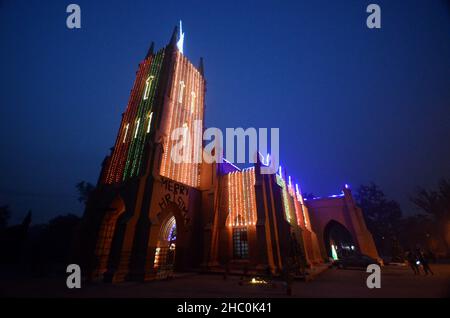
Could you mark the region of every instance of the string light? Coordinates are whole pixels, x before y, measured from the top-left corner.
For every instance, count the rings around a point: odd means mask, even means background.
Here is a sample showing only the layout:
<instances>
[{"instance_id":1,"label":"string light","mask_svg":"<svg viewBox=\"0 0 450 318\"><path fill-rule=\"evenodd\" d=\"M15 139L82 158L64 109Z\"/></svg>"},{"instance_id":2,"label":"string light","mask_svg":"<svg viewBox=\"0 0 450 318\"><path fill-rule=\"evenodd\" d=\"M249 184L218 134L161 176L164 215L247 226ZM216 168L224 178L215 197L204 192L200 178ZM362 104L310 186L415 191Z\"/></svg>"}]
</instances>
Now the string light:
<instances>
[{"instance_id":1,"label":"string light","mask_svg":"<svg viewBox=\"0 0 450 318\"><path fill-rule=\"evenodd\" d=\"M110 183L119 182L138 173L141 165L141 161L143 157L143 151L146 139L145 132L140 124L140 119L144 118L144 114L150 113L153 104L162 63L166 50L162 49L155 55L150 56L140 63L127 106L122 119L120 131L124 131L124 138L116 142L105 180L106 183ZM136 122L136 129L134 133L134 138L128 139L129 122Z\"/></svg>"},{"instance_id":2,"label":"string light","mask_svg":"<svg viewBox=\"0 0 450 318\"><path fill-rule=\"evenodd\" d=\"M191 161L187 162L176 163L171 160L170 155L171 149L175 142L166 137L164 144L164 152L160 170L160 174L175 181L183 183L193 187L198 187L200 184L200 163L197 159L201 154L198 149L202 144L202 139L203 127L198 131L194 128L196 120L203 120L204 98L204 91L205 83L204 79L192 64L179 51L175 51L175 68L173 79L171 83L170 95L168 100L164 107L164 116L162 124L166 136L171 136L171 132L175 129L183 126L188 127L189 143L182 149L188 151L186 157ZM184 94L185 91L192 93Z\"/></svg>"},{"instance_id":3,"label":"string light","mask_svg":"<svg viewBox=\"0 0 450 318\"><path fill-rule=\"evenodd\" d=\"M148 77L146 81L146 85L143 99L146 100L148 99L150 91L151 82L153 81L154 77L153 75L152 75Z\"/></svg>"},{"instance_id":4,"label":"string light","mask_svg":"<svg viewBox=\"0 0 450 318\"><path fill-rule=\"evenodd\" d=\"M129 123L127 123L125 129L123 141L123 143L125 143L129 127Z\"/></svg>"},{"instance_id":5,"label":"string light","mask_svg":"<svg viewBox=\"0 0 450 318\"><path fill-rule=\"evenodd\" d=\"M137 136L140 122L140 118L138 118L136 123L136 127L134 137L135 139Z\"/></svg>"},{"instance_id":6,"label":"string light","mask_svg":"<svg viewBox=\"0 0 450 318\"><path fill-rule=\"evenodd\" d=\"M228 173L225 177L227 181L227 201L228 205L227 209L229 213L227 225L233 227L252 226L256 224L255 220L256 218L256 204L254 188L255 172L254 168L244 169L240 171L235 171Z\"/></svg>"},{"instance_id":7,"label":"string light","mask_svg":"<svg viewBox=\"0 0 450 318\"><path fill-rule=\"evenodd\" d=\"M180 88L178 102L181 103L183 102L183 95L185 86L186 86L183 80L181 81L180 82Z\"/></svg>"},{"instance_id":8,"label":"string light","mask_svg":"<svg viewBox=\"0 0 450 318\"><path fill-rule=\"evenodd\" d=\"M152 120L153 112L150 112L150 113L148 117L148 122L147 131L145 132L150 133L151 124Z\"/></svg>"},{"instance_id":9,"label":"string light","mask_svg":"<svg viewBox=\"0 0 450 318\"><path fill-rule=\"evenodd\" d=\"M142 99L137 105L136 109L133 113L133 115L139 123L136 128L135 137L131 141L128 147L125 164L123 169L122 180L129 178L138 174L142 163L143 153L146 138L146 131L141 123L141 118L144 118L151 110L155 96L157 84L164 54L164 50L160 50L150 61L143 61L146 66L144 74L147 79L150 78L148 87L146 84L146 86L148 93L148 99Z\"/></svg>"}]
</instances>

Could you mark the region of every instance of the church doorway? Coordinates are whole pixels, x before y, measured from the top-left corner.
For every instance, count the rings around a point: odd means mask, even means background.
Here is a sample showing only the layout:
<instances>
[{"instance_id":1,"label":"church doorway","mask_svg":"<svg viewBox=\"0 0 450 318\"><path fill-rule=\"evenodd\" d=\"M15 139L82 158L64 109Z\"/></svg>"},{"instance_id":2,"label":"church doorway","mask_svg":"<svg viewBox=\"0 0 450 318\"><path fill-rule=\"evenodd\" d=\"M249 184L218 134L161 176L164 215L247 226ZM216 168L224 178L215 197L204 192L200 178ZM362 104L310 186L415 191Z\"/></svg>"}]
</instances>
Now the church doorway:
<instances>
[{"instance_id":1,"label":"church doorway","mask_svg":"<svg viewBox=\"0 0 450 318\"><path fill-rule=\"evenodd\" d=\"M327 250L328 256L335 260L357 253L357 248L355 244L352 236L350 232L343 225L336 221L332 220L326 225L324 232L324 238L325 246Z\"/></svg>"},{"instance_id":2,"label":"church doorway","mask_svg":"<svg viewBox=\"0 0 450 318\"><path fill-rule=\"evenodd\" d=\"M156 249L155 252L154 267L156 271L158 278L165 278L169 277L173 273L175 261L176 253L177 228L176 223L176 218L172 215L167 218L163 223L161 227Z\"/></svg>"}]
</instances>

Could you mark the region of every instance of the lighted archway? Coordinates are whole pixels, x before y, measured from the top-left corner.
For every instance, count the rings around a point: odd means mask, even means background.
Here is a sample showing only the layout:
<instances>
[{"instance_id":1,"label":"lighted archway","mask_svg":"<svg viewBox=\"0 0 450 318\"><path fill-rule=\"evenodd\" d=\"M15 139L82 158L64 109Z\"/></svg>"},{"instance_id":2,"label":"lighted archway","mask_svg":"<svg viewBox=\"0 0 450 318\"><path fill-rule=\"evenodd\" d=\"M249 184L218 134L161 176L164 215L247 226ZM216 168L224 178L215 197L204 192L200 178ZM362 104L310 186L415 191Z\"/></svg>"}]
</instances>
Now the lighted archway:
<instances>
[{"instance_id":1,"label":"lighted archway","mask_svg":"<svg viewBox=\"0 0 450 318\"><path fill-rule=\"evenodd\" d=\"M356 253L358 249L350 232L345 226L335 220L331 220L326 226L324 230L324 240L325 246L328 256L334 259L338 259L343 257L347 255Z\"/></svg>"},{"instance_id":2,"label":"lighted archway","mask_svg":"<svg viewBox=\"0 0 450 318\"><path fill-rule=\"evenodd\" d=\"M160 230L157 246L155 251L154 268L158 270L172 270L175 263L176 240L177 236L177 229L175 216L171 215L162 223Z\"/></svg>"}]
</instances>

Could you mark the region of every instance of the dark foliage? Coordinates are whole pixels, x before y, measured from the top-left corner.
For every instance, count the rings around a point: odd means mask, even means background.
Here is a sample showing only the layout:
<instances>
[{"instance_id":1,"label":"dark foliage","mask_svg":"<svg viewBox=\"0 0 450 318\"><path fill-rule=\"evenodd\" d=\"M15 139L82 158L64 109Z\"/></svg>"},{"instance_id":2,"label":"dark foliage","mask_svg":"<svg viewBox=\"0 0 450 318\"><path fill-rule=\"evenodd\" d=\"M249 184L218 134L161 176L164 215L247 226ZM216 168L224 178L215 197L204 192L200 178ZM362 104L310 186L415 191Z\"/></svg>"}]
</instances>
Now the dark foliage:
<instances>
[{"instance_id":1,"label":"dark foliage","mask_svg":"<svg viewBox=\"0 0 450 318\"><path fill-rule=\"evenodd\" d=\"M417 188L414 194L409 198L427 217L429 230L425 232L431 240L435 240L434 244L442 248L436 247L440 251L448 255L450 254L450 208L450 180L445 179L441 179L438 184L437 190L427 190L423 188Z\"/></svg>"},{"instance_id":2,"label":"dark foliage","mask_svg":"<svg viewBox=\"0 0 450 318\"><path fill-rule=\"evenodd\" d=\"M393 257L401 257L402 252L398 241L402 217L402 212L399 204L395 201L387 198L385 194L378 185L372 182L368 185L361 185L356 191L355 198L358 204L362 209L366 222L368 228L372 234L378 250L381 255L389 255Z\"/></svg>"},{"instance_id":3,"label":"dark foliage","mask_svg":"<svg viewBox=\"0 0 450 318\"><path fill-rule=\"evenodd\" d=\"M82 181L78 183L77 182L76 186L78 193L78 200L83 203L86 204L87 200L88 200L89 196L93 190L94 190L95 186L88 182Z\"/></svg>"}]
</instances>

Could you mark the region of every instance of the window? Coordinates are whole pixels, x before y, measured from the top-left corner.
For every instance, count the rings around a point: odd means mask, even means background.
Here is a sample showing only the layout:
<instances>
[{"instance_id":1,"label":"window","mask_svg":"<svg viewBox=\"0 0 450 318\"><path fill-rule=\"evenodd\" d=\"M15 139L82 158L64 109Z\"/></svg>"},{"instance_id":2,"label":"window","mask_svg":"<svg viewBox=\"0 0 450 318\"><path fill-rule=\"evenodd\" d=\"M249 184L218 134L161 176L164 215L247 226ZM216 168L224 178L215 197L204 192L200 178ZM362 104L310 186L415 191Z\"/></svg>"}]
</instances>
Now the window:
<instances>
[{"instance_id":1,"label":"window","mask_svg":"<svg viewBox=\"0 0 450 318\"><path fill-rule=\"evenodd\" d=\"M125 127L123 142L124 144L126 141L126 139L129 127L129 123L127 123Z\"/></svg>"},{"instance_id":2,"label":"window","mask_svg":"<svg viewBox=\"0 0 450 318\"><path fill-rule=\"evenodd\" d=\"M140 118L138 118L136 122L136 127L135 131L134 138L137 138L138 131L140 122Z\"/></svg>"},{"instance_id":3,"label":"window","mask_svg":"<svg viewBox=\"0 0 450 318\"><path fill-rule=\"evenodd\" d=\"M191 110L190 108L191 113L194 113L195 109L195 103L196 95L194 91L192 91L191 94Z\"/></svg>"},{"instance_id":4,"label":"window","mask_svg":"<svg viewBox=\"0 0 450 318\"><path fill-rule=\"evenodd\" d=\"M154 78L154 76L152 75L148 77L145 83L146 83L143 99L146 100L147 100L149 96L150 90L151 85Z\"/></svg>"},{"instance_id":5,"label":"window","mask_svg":"<svg viewBox=\"0 0 450 318\"><path fill-rule=\"evenodd\" d=\"M183 101L183 97L184 89L186 85L185 85L184 81L181 81L179 82L180 86L178 100L179 103L182 103Z\"/></svg>"},{"instance_id":6,"label":"window","mask_svg":"<svg viewBox=\"0 0 450 318\"><path fill-rule=\"evenodd\" d=\"M147 133L150 133L151 125L152 120L153 112L149 112L151 113L148 115L148 122L147 129Z\"/></svg>"},{"instance_id":7,"label":"window","mask_svg":"<svg viewBox=\"0 0 450 318\"><path fill-rule=\"evenodd\" d=\"M248 247L247 228L245 227L236 227L234 228L233 229L233 255L235 259L247 259L248 257Z\"/></svg>"}]
</instances>

